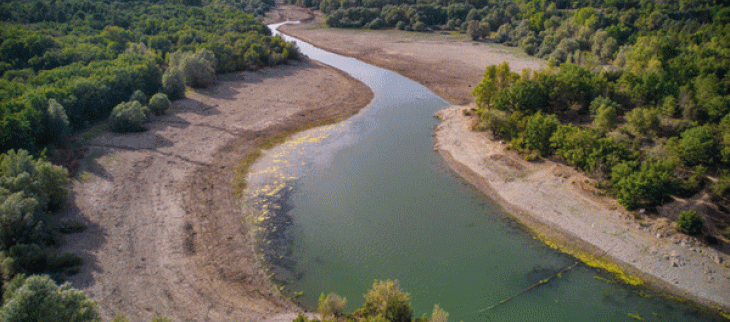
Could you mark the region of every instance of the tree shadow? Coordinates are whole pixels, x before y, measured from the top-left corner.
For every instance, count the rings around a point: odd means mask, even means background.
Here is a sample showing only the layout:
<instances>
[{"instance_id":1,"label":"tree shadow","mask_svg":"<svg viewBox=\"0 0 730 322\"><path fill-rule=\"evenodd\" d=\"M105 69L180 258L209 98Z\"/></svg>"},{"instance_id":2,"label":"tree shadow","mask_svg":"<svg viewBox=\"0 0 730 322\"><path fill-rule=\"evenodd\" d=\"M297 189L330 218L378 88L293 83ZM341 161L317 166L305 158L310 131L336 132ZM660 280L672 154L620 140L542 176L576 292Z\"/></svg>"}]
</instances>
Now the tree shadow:
<instances>
[{"instance_id":1,"label":"tree shadow","mask_svg":"<svg viewBox=\"0 0 730 322\"><path fill-rule=\"evenodd\" d=\"M77 205L74 191L70 191L68 200L61 211L61 215L57 220L73 220L85 225L86 229L80 232L66 234L62 235L60 252L66 252L73 253L81 257L83 262L78 273L67 278L67 281L77 288L87 288L95 283L94 277L95 273L104 273L95 254L98 249L107 242L107 232L103 227L91 220Z\"/></svg>"}]
</instances>

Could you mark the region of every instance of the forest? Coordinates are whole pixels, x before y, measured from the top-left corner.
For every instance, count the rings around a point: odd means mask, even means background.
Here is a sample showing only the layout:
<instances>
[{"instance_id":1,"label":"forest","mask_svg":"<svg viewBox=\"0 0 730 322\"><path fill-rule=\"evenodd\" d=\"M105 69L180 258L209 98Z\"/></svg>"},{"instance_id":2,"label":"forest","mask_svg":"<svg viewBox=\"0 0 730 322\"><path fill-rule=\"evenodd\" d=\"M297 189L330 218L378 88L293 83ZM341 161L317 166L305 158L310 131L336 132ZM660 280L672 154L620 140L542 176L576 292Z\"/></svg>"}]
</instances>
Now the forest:
<instances>
[{"instance_id":1,"label":"forest","mask_svg":"<svg viewBox=\"0 0 730 322\"><path fill-rule=\"evenodd\" d=\"M64 234L79 232L87 228L80 222L55 218L68 195L69 171L48 161L53 151L78 146L77 135L98 123L115 132L143 131L151 116L164 114L171 101L185 96L186 87L206 87L216 82L216 74L257 69L280 64L299 57L298 49L280 38L271 36L268 28L258 20L274 3L270 0L224 0L122 1L56 0L23 1L0 1L0 158L0 267L3 306L0 310L0 320L8 321L97 321L101 318L94 302L82 292L58 283L77 272L82 258L72 253L60 254L56 247ZM114 320L125 321L123 314Z\"/></svg>"},{"instance_id":2,"label":"forest","mask_svg":"<svg viewBox=\"0 0 730 322\"><path fill-rule=\"evenodd\" d=\"M136 1L5 1L0 6L3 27L0 34L0 150L21 149L36 151L64 136L52 132L54 120L49 111L49 100L53 99L63 108L71 131L79 131L109 116L114 107L128 100L137 89L149 97L163 89L163 73L172 71L168 64L175 53L207 50L215 54L209 63L216 74L247 70L285 63L287 59L297 58L297 49L278 37L271 37L268 29L253 16L242 13L241 8L261 12L252 5L228 1L215 1L206 6L192 6L178 3L194 3L196 1L156 1L152 3Z\"/></svg>"},{"instance_id":3,"label":"forest","mask_svg":"<svg viewBox=\"0 0 730 322\"><path fill-rule=\"evenodd\" d=\"M389 28L419 32L464 33L473 40L518 47L527 54L548 60L548 68L538 71L511 71L507 64L486 67L482 81L473 90L476 106L473 112L481 119L474 129L490 131L529 159L554 158L581 169L597 180L597 186L614 197L628 210L652 210L677 198L691 198L706 193L719 212L727 215L730 204L730 32L730 8L727 1L692 0L673 1L613 0L572 1L528 0L509 1L315 0L295 0L296 5L317 8L326 14L326 24L331 27L380 29ZM693 211L687 211L679 222L679 230L689 234L704 236L710 244L730 240L730 217L714 215L710 222Z\"/></svg>"}]
</instances>

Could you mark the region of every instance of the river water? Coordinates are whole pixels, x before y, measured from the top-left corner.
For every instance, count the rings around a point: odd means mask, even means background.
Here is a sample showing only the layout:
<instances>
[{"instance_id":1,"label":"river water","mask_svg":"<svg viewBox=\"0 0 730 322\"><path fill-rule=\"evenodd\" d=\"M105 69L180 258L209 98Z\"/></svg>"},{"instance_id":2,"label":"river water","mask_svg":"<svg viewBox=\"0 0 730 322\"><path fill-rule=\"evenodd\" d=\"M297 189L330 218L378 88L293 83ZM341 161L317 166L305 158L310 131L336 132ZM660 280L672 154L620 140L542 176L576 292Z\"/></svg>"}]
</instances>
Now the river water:
<instances>
[{"instance_id":1,"label":"river water","mask_svg":"<svg viewBox=\"0 0 730 322\"><path fill-rule=\"evenodd\" d=\"M244 205L250 221L259 226L260 247L273 279L284 286L286 294L299 295L296 299L304 307L315 310L320 293L334 292L347 298L349 311L363 305L363 295L376 279L398 279L403 289L410 292L415 316L429 315L435 303L450 313L450 321L630 321L640 318L649 321L709 321L719 319L710 313L663 297L648 290L624 285L605 272L579 264L574 269L495 308L488 308L573 264L575 259L551 249L533 237L495 203L450 171L433 147L432 129L438 122L432 114L450 104L419 84L393 72L321 50L303 42L284 36L288 41L296 41L301 51L309 57L344 71L371 87L374 93L373 101L358 114L344 122L299 133L283 144L265 153L251 169Z\"/></svg>"}]
</instances>

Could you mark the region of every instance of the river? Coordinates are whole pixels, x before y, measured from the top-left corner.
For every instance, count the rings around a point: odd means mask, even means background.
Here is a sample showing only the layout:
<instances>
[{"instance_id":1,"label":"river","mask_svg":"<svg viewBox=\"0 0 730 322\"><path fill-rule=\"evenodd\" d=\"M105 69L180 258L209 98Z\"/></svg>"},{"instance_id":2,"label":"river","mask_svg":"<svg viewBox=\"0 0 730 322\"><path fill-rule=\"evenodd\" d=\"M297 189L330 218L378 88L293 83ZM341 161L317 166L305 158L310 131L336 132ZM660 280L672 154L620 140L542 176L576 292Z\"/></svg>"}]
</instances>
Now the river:
<instances>
[{"instance_id":1,"label":"river","mask_svg":"<svg viewBox=\"0 0 730 322\"><path fill-rule=\"evenodd\" d=\"M423 86L396 73L318 49L301 41L284 36L289 41L296 41L302 52L311 58L342 70L371 87L374 93L373 101L358 114L344 122L299 133L283 144L265 153L251 168L244 205L250 221L259 226L260 250L274 280L284 286L284 294L297 295L295 301L314 311L320 293L334 292L347 298L350 311L362 305L364 292L371 287L374 279L398 279L403 289L410 292L415 316L430 313L435 303L450 313L450 321L629 321L641 318L650 321L704 321L719 320L714 314L661 296L647 289L631 287L618 282L609 274L582 264L500 306L488 308L575 263L574 258L555 251L539 241L496 204L452 172L433 148L432 128L439 122L432 114L449 104Z\"/></svg>"}]
</instances>

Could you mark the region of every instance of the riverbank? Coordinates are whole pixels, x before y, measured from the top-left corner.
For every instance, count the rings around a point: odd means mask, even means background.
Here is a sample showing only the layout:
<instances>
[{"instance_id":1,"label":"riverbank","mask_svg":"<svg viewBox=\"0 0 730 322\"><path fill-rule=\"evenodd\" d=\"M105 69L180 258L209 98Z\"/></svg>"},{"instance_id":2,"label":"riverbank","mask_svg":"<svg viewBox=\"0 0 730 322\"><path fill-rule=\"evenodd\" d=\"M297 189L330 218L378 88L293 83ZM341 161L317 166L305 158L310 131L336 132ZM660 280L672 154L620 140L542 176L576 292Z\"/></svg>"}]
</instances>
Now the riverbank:
<instances>
[{"instance_id":1,"label":"riverbank","mask_svg":"<svg viewBox=\"0 0 730 322\"><path fill-rule=\"evenodd\" d=\"M379 31L355 29L336 29L323 27L323 17L316 12L314 17L303 23L283 25L278 29L283 33L290 35L323 49L345 56L352 57L370 64L393 71L418 82L428 88L433 92L453 104L465 104L473 101L471 89L482 80L486 66L507 61L513 71L520 71L525 68L536 70L546 66L546 62L529 56L517 49L480 42L471 42L465 34L446 32L419 33L394 30ZM297 7L289 10L296 11Z\"/></svg>"},{"instance_id":2,"label":"riverbank","mask_svg":"<svg viewBox=\"0 0 730 322\"><path fill-rule=\"evenodd\" d=\"M591 185L591 179L571 168L554 162L529 163L505 149L505 145L471 130L471 119L462 114L464 107L456 106L444 110L438 115L445 120L436 130L437 147L452 168L532 229L538 238L593 265L612 271L629 283L648 283L659 289L726 312L730 309L730 271L726 254L706 246L698 240L676 233L668 220L647 217L638 222L614 200L604 196ZM450 34L336 29L323 28L321 16L306 23L282 26L282 31L324 49L362 60L374 65L392 70L417 81L454 104L471 102L471 87L480 81L485 66L508 61L513 71L524 68L539 69L544 63L505 48L469 41Z\"/></svg>"},{"instance_id":3,"label":"riverbank","mask_svg":"<svg viewBox=\"0 0 730 322\"><path fill-rule=\"evenodd\" d=\"M512 151L506 150L506 144L493 139L487 133L471 131L476 117L464 115L463 110L472 106L453 106L440 111L435 115L443 121L435 130L436 148L455 171L494 200L535 232L536 236L551 245L579 258L588 264L598 266L613 272L630 284L645 282L670 294L675 294L712 308L730 312L730 272L726 255L691 238L661 226L661 221L637 221L612 198L604 196L592 186L593 180L568 166L550 161L528 162Z\"/></svg>"},{"instance_id":4,"label":"riverbank","mask_svg":"<svg viewBox=\"0 0 730 322\"><path fill-rule=\"evenodd\" d=\"M160 313L176 321L292 321L300 309L284 298L268 279L254 251L255 243L248 227L242 221L243 215L232 184L241 161L267 139L311 123L345 118L356 113L372 99L372 93L368 87L340 71L315 62L303 61L258 71L219 76L221 82L205 90L188 91L185 99L175 101L165 116L153 117L146 132L126 134L103 132L83 143L88 149L78 175L73 178L66 216L86 223L89 228L84 232L68 236L63 250L78 253L85 261L79 273L70 279L73 286L83 290L95 299L105 320L110 320L118 312L123 312L132 321L148 321Z\"/></svg>"}]
</instances>

